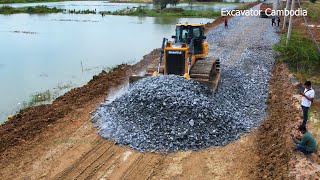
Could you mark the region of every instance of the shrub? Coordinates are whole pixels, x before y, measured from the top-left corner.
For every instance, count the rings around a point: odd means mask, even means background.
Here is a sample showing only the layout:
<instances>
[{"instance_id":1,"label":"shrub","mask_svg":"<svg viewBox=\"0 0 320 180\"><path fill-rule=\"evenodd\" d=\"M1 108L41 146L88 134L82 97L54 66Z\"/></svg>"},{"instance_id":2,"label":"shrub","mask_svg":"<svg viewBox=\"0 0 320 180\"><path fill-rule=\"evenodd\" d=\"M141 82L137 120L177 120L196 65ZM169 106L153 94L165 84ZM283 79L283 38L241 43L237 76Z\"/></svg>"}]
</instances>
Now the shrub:
<instances>
[{"instance_id":1,"label":"shrub","mask_svg":"<svg viewBox=\"0 0 320 180\"><path fill-rule=\"evenodd\" d=\"M293 32L291 36L290 42L288 46L286 46L286 36L282 36L280 42L274 46L274 49L280 52L281 52L280 60L287 63L290 67L293 70L297 72L302 72L307 74L311 74L311 73L316 71L320 66L320 54L317 50L312 40L309 38L297 32Z\"/></svg>"}]
</instances>

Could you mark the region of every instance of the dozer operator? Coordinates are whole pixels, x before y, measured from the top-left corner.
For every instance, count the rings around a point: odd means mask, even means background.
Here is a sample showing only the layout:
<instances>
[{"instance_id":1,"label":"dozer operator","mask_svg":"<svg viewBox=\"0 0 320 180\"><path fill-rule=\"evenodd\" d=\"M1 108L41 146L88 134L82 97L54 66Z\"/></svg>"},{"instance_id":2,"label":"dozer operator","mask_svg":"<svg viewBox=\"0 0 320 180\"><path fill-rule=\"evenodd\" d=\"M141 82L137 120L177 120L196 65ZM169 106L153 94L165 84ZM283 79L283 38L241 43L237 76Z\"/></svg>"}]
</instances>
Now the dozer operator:
<instances>
[{"instance_id":1,"label":"dozer operator","mask_svg":"<svg viewBox=\"0 0 320 180\"><path fill-rule=\"evenodd\" d=\"M154 63L149 65L144 76L132 76L129 78L129 82L132 83L142 78L149 76L155 76L160 74L164 75L168 75L172 74L176 75L180 75L188 79L190 78L203 84L211 88L213 92L216 90L220 77L220 64L219 59L215 58L210 58L206 57L208 53L209 48L208 43L206 40L206 36L204 36L204 24L192 24L186 23L182 24L178 23L180 24L176 24L176 34L171 37L175 40L170 42L167 38L163 38L160 57L158 63Z\"/></svg>"}]
</instances>

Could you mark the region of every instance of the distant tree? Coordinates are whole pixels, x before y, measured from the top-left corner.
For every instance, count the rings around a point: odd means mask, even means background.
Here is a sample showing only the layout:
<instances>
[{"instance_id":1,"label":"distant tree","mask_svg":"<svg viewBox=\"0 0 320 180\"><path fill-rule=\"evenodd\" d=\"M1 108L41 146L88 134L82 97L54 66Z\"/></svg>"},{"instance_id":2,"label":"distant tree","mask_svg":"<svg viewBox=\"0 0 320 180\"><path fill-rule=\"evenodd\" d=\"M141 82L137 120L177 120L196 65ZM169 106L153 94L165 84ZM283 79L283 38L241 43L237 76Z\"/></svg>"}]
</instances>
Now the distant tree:
<instances>
[{"instance_id":1,"label":"distant tree","mask_svg":"<svg viewBox=\"0 0 320 180\"><path fill-rule=\"evenodd\" d=\"M223 0L198 0L196 1L203 2L223 2Z\"/></svg>"},{"instance_id":2,"label":"distant tree","mask_svg":"<svg viewBox=\"0 0 320 180\"><path fill-rule=\"evenodd\" d=\"M310 0L311 3L315 3L317 1L315 0Z\"/></svg>"},{"instance_id":3,"label":"distant tree","mask_svg":"<svg viewBox=\"0 0 320 180\"><path fill-rule=\"evenodd\" d=\"M185 1L189 4L187 5L190 6L192 10L192 7L195 0L187 0Z\"/></svg>"},{"instance_id":4,"label":"distant tree","mask_svg":"<svg viewBox=\"0 0 320 180\"><path fill-rule=\"evenodd\" d=\"M153 3L157 5L159 5L161 10L166 8L168 4L174 5L174 6L179 3L180 0L154 0Z\"/></svg>"}]
</instances>

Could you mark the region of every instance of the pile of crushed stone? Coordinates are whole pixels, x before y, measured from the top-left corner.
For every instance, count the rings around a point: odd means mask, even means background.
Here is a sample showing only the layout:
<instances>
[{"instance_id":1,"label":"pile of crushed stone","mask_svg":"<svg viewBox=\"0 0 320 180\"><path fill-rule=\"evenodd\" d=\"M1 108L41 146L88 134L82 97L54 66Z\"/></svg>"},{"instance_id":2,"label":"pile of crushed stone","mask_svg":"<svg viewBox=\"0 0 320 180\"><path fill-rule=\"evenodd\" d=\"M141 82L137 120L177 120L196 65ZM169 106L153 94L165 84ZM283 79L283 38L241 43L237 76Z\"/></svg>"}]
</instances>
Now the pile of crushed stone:
<instances>
[{"instance_id":1,"label":"pile of crushed stone","mask_svg":"<svg viewBox=\"0 0 320 180\"><path fill-rule=\"evenodd\" d=\"M204 147L224 145L233 140L239 138L240 133L247 130L246 123L237 118L238 113L231 114L227 111L221 110L221 104L216 102L211 90L195 81L178 76L171 75L169 76L158 76L145 78L136 82L130 89L111 103L105 102L98 107L93 116L93 121L99 130L99 134L104 137L115 141L120 144L127 145L140 151L164 151L187 150L189 149L196 150Z\"/></svg>"}]
</instances>

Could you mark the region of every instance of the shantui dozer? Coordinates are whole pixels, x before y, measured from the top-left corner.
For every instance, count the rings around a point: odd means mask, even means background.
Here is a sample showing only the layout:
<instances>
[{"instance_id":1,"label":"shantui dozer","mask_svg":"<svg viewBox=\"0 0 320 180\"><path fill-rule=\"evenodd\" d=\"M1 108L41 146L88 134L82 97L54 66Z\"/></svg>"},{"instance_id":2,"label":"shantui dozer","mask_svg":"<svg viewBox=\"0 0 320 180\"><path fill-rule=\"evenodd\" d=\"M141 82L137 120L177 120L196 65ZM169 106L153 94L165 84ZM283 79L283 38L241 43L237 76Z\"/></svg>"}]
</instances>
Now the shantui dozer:
<instances>
[{"instance_id":1,"label":"shantui dozer","mask_svg":"<svg viewBox=\"0 0 320 180\"><path fill-rule=\"evenodd\" d=\"M208 53L208 43L206 40L206 36L204 36L204 24L190 24L187 23L183 24L176 24L176 35L172 36L175 41L169 41L165 38L163 39L160 58L158 63L154 63L149 65L144 76L131 76L129 79L129 83L132 83L142 78L149 76L155 76L160 74L165 75L169 75L171 74L184 76L186 78L190 78L203 84L211 88L214 93L216 89L220 78L220 64L219 59L206 57Z\"/></svg>"}]
</instances>

